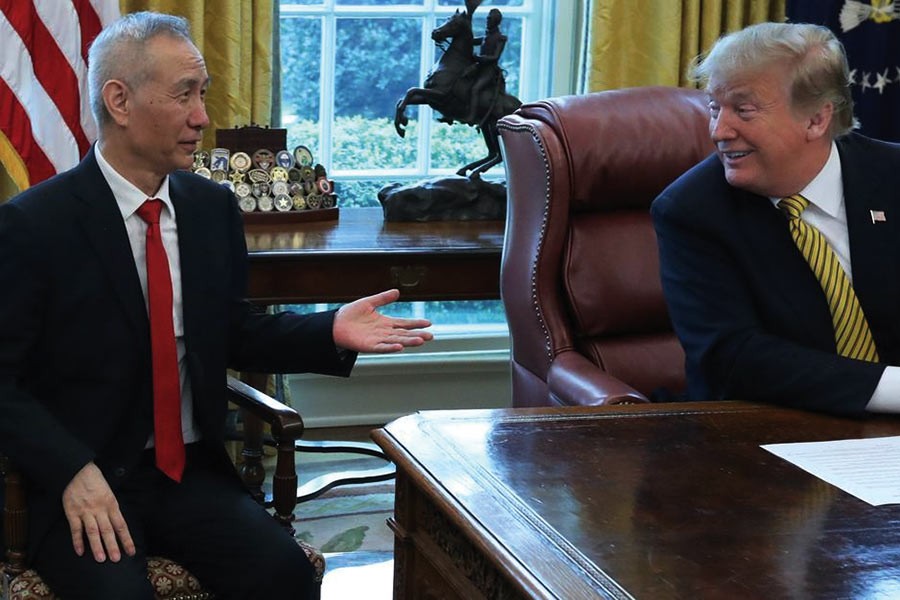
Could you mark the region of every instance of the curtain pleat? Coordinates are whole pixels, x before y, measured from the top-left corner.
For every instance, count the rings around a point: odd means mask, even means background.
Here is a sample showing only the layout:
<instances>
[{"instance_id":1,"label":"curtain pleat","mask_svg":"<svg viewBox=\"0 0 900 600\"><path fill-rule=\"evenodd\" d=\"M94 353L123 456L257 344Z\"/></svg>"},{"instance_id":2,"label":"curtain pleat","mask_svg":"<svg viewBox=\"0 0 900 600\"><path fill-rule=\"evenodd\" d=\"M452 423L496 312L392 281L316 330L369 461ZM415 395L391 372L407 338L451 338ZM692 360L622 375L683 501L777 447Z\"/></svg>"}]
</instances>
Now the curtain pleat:
<instances>
[{"instance_id":1,"label":"curtain pleat","mask_svg":"<svg viewBox=\"0 0 900 600\"><path fill-rule=\"evenodd\" d=\"M709 48L722 34L740 29L750 24L765 21L784 21L786 0L631 0L593 0L589 26L589 41L588 91L650 85L688 86L687 69L693 58Z\"/></svg>"}]
</instances>

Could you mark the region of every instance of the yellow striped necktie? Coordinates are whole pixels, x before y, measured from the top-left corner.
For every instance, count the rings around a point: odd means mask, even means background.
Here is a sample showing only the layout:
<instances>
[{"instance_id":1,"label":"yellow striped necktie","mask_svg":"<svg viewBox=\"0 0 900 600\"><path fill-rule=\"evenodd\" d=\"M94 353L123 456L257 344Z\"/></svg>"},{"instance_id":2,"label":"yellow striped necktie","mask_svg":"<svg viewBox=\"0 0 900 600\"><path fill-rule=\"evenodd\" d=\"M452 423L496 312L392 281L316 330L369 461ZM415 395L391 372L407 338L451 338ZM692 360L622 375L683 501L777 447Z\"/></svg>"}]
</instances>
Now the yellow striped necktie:
<instances>
[{"instance_id":1,"label":"yellow striped necktie","mask_svg":"<svg viewBox=\"0 0 900 600\"><path fill-rule=\"evenodd\" d=\"M868 323L851 284L842 266L821 232L801 219L801 215L810 202L800 194L781 199L778 205L788 218L791 236L822 286L832 315L837 351L839 355L865 361L878 362L878 356Z\"/></svg>"}]
</instances>

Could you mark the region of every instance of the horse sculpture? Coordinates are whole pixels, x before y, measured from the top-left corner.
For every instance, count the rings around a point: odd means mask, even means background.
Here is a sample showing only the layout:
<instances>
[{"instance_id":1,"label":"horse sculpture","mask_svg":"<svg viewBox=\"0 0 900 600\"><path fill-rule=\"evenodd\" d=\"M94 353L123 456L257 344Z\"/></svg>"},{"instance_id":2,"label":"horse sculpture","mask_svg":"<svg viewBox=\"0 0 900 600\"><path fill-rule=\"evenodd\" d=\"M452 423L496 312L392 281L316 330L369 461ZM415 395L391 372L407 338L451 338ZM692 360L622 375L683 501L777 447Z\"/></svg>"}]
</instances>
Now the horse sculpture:
<instances>
[{"instance_id":1,"label":"horse sculpture","mask_svg":"<svg viewBox=\"0 0 900 600\"><path fill-rule=\"evenodd\" d=\"M473 53L475 42L472 30L472 15L481 0L467 0L465 13L458 11L432 32L432 39L443 49L443 53L426 78L422 88L410 88L397 104L394 121L395 129L401 137L405 137L405 128L408 123L406 111L408 105L428 105L441 114L440 121L451 124L455 121L479 128L488 150L487 156L466 165L457 171L457 175L476 178L502 160L497 127L497 120L515 110L522 104L515 96L506 93L502 73L498 73L495 85L488 86L484 91L472 98L472 87L476 80L474 76L478 63ZM473 108L470 102L477 103Z\"/></svg>"}]
</instances>

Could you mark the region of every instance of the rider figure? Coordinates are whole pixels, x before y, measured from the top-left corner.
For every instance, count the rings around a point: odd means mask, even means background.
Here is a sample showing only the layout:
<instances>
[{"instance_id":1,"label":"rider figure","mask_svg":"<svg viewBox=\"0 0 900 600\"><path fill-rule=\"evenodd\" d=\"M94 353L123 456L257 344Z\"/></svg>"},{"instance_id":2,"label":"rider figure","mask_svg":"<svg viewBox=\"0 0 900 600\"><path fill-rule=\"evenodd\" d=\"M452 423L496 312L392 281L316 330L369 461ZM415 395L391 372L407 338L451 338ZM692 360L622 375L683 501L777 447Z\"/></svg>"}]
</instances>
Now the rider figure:
<instances>
[{"instance_id":1,"label":"rider figure","mask_svg":"<svg viewBox=\"0 0 900 600\"><path fill-rule=\"evenodd\" d=\"M485 34L473 40L474 45L480 46L479 54L473 55L475 63L463 73L463 77L475 74L475 78L470 92L469 113L463 122L474 123L478 122L479 95L486 90L493 90L495 96L503 84L503 75L498 63L508 38L500 32L499 26L502 19L502 14L500 10L492 8L487 16Z\"/></svg>"}]
</instances>

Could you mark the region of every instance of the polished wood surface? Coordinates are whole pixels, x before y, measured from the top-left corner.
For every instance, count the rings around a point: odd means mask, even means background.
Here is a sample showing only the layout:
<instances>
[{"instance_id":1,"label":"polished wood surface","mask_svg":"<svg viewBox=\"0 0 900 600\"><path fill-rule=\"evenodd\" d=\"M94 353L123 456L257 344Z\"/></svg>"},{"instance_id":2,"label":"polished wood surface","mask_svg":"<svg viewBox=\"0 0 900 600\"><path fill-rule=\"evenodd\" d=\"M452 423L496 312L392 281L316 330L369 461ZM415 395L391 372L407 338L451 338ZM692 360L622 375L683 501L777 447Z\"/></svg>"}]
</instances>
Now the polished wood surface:
<instances>
[{"instance_id":1,"label":"polished wood surface","mask_svg":"<svg viewBox=\"0 0 900 600\"><path fill-rule=\"evenodd\" d=\"M886 417L852 420L753 404L723 402L584 408L424 412L399 419L372 435L397 464L395 598L610 598L669 599L886 598L900 595L900 506L872 507L760 448L760 444L900 435L900 419Z\"/></svg>"},{"instance_id":2,"label":"polished wood surface","mask_svg":"<svg viewBox=\"0 0 900 600\"><path fill-rule=\"evenodd\" d=\"M249 294L251 299L263 304L319 302L343 302L398 286L404 300L464 300L499 298L499 274L504 228L503 221L454 221L415 223L383 222L381 208L341 209L339 220L305 223L245 224L250 264Z\"/></svg>"}]
</instances>

